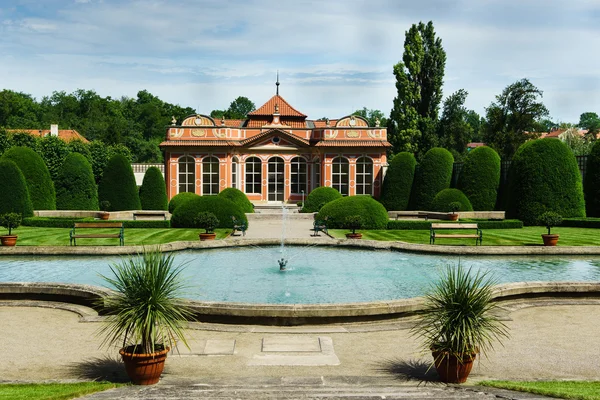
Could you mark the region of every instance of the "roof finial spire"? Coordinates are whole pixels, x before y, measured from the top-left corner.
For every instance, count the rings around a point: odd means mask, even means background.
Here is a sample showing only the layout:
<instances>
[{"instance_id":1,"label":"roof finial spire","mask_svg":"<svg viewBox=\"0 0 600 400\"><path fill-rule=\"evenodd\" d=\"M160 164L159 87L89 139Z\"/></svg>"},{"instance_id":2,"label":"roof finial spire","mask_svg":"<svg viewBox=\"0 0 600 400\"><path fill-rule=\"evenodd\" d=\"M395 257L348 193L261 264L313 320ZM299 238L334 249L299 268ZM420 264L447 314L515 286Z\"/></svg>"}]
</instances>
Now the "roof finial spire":
<instances>
[{"instance_id":1,"label":"roof finial spire","mask_svg":"<svg viewBox=\"0 0 600 400\"><path fill-rule=\"evenodd\" d=\"M279 79L279 73L277 69L277 73L276 90L276 95L279 95L279 84L280 86Z\"/></svg>"}]
</instances>

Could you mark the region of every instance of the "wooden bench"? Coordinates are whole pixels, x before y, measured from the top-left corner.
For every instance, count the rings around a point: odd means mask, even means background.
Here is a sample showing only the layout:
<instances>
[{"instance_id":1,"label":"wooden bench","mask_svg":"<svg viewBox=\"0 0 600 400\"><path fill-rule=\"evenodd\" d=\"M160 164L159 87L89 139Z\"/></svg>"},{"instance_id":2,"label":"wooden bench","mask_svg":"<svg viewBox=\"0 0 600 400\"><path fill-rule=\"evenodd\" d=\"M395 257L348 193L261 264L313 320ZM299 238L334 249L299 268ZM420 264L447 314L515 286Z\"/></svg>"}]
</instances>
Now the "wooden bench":
<instances>
[{"instance_id":1,"label":"wooden bench","mask_svg":"<svg viewBox=\"0 0 600 400\"><path fill-rule=\"evenodd\" d=\"M313 232L312 236L321 236L317 233L322 232L324 232L327 236L328 234L327 219L323 220L316 220L313 222L313 226L312 230Z\"/></svg>"},{"instance_id":2,"label":"wooden bench","mask_svg":"<svg viewBox=\"0 0 600 400\"><path fill-rule=\"evenodd\" d=\"M134 222L136 219L140 217L145 218L152 218L156 220L158 218L162 218L162 220L166 220L167 218L166 213L162 212L145 212L141 211L139 212L133 212L133 218Z\"/></svg>"},{"instance_id":3,"label":"wooden bench","mask_svg":"<svg viewBox=\"0 0 600 400\"><path fill-rule=\"evenodd\" d=\"M231 216L231 217L233 224L233 228L232 235L234 235L236 231L240 231L244 237L247 229L247 225L246 223L242 221L238 221L234 216Z\"/></svg>"},{"instance_id":4,"label":"wooden bench","mask_svg":"<svg viewBox=\"0 0 600 400\"><path fill-rule=\"evenodd\" d=\"M85 238L120 238L120 245L123 246L124 244L124 225L122 222L102 223L82 223L74 223L74 226L70 232L70 244L76 246L76 239ZM77 230L80 231L83 229L108 229L106 228L115 229L119 229L119 233L86 233L82 234L75 231Z\"/></svg>"},{"instance_id":5,"label":"wooden bench","mask_svg":"<svg viewBox=\"0 0 600 400\"><path fill-rule=\"evenodd\" d=\"M476 238L476 245L481 245L482 241L482 232L479 228L477 223L432 223L430 230L430 244L435 244L435 238ZM436 233L436 230L475 230L476 233L452 233L440 234Z\"/></svg>"}]
</instances>

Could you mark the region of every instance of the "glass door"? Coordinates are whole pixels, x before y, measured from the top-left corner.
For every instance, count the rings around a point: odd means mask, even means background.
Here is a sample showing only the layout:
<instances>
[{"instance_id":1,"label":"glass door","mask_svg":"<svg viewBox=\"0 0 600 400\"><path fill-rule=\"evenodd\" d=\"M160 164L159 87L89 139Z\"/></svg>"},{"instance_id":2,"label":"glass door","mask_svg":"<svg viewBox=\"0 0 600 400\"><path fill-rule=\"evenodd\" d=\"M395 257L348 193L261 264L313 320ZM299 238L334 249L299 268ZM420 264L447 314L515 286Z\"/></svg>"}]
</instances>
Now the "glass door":
<instances>
[{"instance_id":1,"label":"glass door","mask_svg":"<svg viewBox=\"0 0 600 400\"><path fill-rule=\"evenodd\" d=\"M284 162L282 158L278 157L274 157L269 160L268 165L268 201L277 202L284 202Z\"/></svg>"}]
</instances>

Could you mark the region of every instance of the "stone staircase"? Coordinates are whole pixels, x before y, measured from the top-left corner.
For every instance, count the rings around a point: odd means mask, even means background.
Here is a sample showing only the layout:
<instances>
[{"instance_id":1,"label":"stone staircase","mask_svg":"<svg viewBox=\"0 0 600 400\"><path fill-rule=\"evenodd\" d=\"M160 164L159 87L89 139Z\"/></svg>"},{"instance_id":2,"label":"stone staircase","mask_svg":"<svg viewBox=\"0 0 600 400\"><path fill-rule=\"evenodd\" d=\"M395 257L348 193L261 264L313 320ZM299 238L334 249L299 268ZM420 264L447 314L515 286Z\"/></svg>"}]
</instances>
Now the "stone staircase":
<instances>
[{"instance_id":1,"label":"stone staircase","mask_svg":"<svg viewBox=\"0 0 600 400\"><path fill-rule=\"evenodd\" d=\"M259 203L254 203L254 214L246 214L249 221L256 220L282 220L285 208L285 217L288 219L313 219L313 213L300 213L301 208L294 204L281 204Z\"/></svg>"}]
</instances>

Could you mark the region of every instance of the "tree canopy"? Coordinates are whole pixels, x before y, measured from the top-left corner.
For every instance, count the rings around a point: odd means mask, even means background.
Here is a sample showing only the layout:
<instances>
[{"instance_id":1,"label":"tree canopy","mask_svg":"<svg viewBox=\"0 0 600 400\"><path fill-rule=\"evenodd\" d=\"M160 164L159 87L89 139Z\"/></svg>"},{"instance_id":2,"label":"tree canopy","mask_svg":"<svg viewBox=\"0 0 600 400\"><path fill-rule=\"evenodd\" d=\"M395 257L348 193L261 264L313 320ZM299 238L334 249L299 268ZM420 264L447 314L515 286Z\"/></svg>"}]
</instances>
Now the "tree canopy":
<instances>
[{"instance_id":1,"label":"tree canopy","mask_svg":"<svg viewBox=\"0 0 600 400\"><path fill-rule=\"evenodd\" d=\"M373 127L377 126L377 121L379 121L379 126L385 127L387 124L388 119L387 119L382 111L374 109L367 109L367 107L363 107L363 108L356 111L351 114L360 116L364 118L368 121L369 127Z\"/></svg>"},{"instance_id":2,"label":"tree canopy","mask_svg":"<svg viewBox=\"0 0 600 400\"><path fill-rule=\"evenodd\" d=\"M466 149L466 145L470 142L473 135L473 127L469 124L468 111L464 105L468 94L467 90L461 89L448 97L444 102L442 115L439 122L439 131L440 145L449 150L454 151L459 154L463 153Z\"/></svg>"},{"instance_id":3,"label":"tree canopy","mask_svg":"<svg viewBox=\"0 0 600 400\"><path fill-rule=\"evenodd\" d=\"M593 112L585 112L580 115L580 119L578 125L580 128L588 130L588 135L591 135L595 140L597 134L600 130L600 119L597 113Z\"/></svg>"},{"instance_id":4,"label":"tree canopy","mask_svg":"<svg viewBox=\"0 0 600 400\"><path fill-rule=\"evenodd\" d=\"M229 108L226 110L215 110L211 111L210 115L212 118L219 119L223 118L230 119L245 119L248 113L249 113L256 109L256 107L254 103L246 97L240 96L231 102Z\"/></svg>"}]
</instances>

